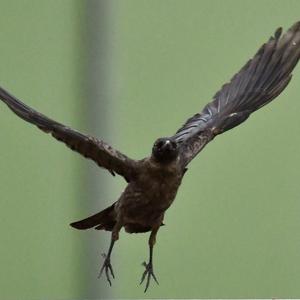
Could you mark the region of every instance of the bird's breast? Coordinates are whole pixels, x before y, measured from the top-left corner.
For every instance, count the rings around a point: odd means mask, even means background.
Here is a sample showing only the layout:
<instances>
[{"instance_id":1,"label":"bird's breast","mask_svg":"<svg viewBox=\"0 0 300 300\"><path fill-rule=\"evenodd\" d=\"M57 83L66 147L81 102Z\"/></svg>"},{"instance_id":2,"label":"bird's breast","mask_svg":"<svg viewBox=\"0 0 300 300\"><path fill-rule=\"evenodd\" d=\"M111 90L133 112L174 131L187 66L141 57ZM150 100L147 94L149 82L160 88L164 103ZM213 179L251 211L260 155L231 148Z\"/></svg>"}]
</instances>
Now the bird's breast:
<instances>
[{"instance_id":1,"label":"bird's breast","mask_svg":"<svg viewBox=\"0 0 300 300\"><path fill-rule=\"evenodd\" d=\"M123 193L119 201L119 208L120 212L126 220L126 222L134 222L151 224L163 216L164 213L172 203L174 200L179 186L180 186L182 175L178 172L162 172L165 170L148 170L148 172L144 172L137 180L129 184Z\"/></svg>"}]
</instances>

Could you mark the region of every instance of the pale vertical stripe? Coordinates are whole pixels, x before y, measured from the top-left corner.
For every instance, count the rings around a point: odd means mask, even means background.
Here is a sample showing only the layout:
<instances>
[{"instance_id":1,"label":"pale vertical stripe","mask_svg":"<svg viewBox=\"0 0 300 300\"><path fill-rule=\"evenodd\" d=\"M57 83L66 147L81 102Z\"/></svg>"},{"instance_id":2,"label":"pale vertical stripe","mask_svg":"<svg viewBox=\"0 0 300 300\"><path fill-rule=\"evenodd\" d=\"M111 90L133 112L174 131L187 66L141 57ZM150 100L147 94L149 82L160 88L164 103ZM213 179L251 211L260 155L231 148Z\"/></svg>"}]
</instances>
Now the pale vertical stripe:
<instances>
[{"instance_id":1,"label":"pale vertical stripe","mask_svg":"<svg viewBox=\"0 0 300 300\"><path fill-rule=\"evenodd\" d=\"M112 117L109 112L110 103L113 98L111 84L111 71L113 58L110 45L110 35L111 9L111 1L107 0L88 0L86 3L86 35L85 39L86 43L86 90L85 94L87 95L89 127L92 134L105 140L110 134L110 124ZM103 259L99 255L106 250L107 246L108 234L103 232L89 231L87 240L89 251L89 257L86 257L87 269L86 296L89 298L107 298L111 297L111 290L104 278L97 279L97 275ZM94 213L104 208L108 203L109 186L111 178L104 170L101 170L95 165L90 164L87 173L87 194L86 199L90 204L90 211Z\"/></svg>"}]
</instances>

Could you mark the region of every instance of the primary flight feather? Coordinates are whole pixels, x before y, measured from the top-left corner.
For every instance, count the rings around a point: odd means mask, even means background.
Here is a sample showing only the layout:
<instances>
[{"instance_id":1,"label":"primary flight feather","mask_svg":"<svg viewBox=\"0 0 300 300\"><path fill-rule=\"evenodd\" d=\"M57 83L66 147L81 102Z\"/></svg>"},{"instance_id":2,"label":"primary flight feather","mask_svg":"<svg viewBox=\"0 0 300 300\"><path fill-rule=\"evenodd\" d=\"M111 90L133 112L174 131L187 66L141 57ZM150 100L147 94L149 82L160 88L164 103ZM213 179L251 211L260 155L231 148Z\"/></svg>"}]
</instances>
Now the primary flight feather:
<instances>
[{"instance_id":1,"label":"primary flight feather","mask_svg":"<svg viewBox=\"0 0 300 300\"><path fill-rule=\"evenodd\" d=\"M101 140L81 133L51 119L29 107L0 87L0 99L6 103L10 109L22 119L35 125L44 132L49 133L58 140L66 144L69 148L94 161L101 167L106 169L113 175L118 174L124 177L128 184L118 200L109 207L102 211L89 217L71 224L74 228L81 229L93 228L100 230L107 230L112 232L110 245L100 272L99 277L104 271L109 284L114 274L110 260L112 249L122 227L129 233L135 233L151 231L149 242L149 262L144 264L145 270L142 276L141 283L146 279L145 292L149 285L151 277L157 282L153 269L153 248L158 230L163 224L164 214L175 198L179 186L190 162L215 136L233 128L246 120L252 113L270 102L282 92L291 80L293 70L300 58L300 22L296 22L284 35L280 27L275 33L241 69L237 74L216 93L211 102L206 105L202 111L189 118L181 128L172 136L157 139L153 146L151 155L141 160L133 160L110 146Z\"/></svg>"}]
</instances>

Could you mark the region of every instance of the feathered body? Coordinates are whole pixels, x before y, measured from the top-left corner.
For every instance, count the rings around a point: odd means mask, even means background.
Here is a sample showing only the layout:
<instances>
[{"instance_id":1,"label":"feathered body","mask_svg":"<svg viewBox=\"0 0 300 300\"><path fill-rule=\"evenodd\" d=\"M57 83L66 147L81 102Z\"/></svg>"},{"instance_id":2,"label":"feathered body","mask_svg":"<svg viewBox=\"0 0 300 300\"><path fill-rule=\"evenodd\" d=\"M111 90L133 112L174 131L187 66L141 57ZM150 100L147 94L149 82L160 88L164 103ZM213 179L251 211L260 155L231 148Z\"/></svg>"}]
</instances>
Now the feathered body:
<instances>
[{"instance_id":1,"label":"feathered body","mask_svg":"<svg viewBox=\"0 0 300 300\"><path fill-rule=\"evenodd\" d=\"M149 242L149 262L144 264L146 269L142 277L142 282L147 276L146 291L151 277L157 281L153 271L152 258L152 253L156 235L159 228L162 224L165 212L173 202L188 164L214 137L242 123L255 111L272 101L285 89L292 77L292 72L300 57L300 22L296 22L287 32L282 35L282 28L278 29L275 33L241 69L238 73L215 94L212 101L206 105L202 111L189 118L181 128L171 137L158 139L154 144L151 156L141 160L133 160L110 146L101 140L83 134L51 119L29 107L0 87L0 99L6 103L11 110L24 120L35 125L44 132L49 133L58 140L63 142L73 150L94 161L101 167L105 168L113 175L117 174L124 177L128 184L121 196L114 204L99 213L70 225L79 229L97 228L112 231L111 243L103 265L100 274L105 271L107 280L111 283L109 272L113 277L114 275L110 261L110 256L115 242L118 238L120 229L124 227L127 232L142 232L151 231Z\"/></svg>"},{"instance_id":2,"label":"feathered body","mask_svg":"<svg viewBox=\"0 0 300 300\"><path fill-rule=\"evenodd\" d=\"M162 223L164 212L167 210L174 200L181 182L183 175L179 159L165 165L161 165L151 158L148 158L141 161L139 167L141 169L136 179L128 184L118 200L112 206L97 214L77 222L70 225L78 229L86 229L94 227L98 229L112 230L117 220L121 220L124 227L127 232L132 233L146 232L151 230L154 225L158 223Z\"/></svg>"}]
</instances>

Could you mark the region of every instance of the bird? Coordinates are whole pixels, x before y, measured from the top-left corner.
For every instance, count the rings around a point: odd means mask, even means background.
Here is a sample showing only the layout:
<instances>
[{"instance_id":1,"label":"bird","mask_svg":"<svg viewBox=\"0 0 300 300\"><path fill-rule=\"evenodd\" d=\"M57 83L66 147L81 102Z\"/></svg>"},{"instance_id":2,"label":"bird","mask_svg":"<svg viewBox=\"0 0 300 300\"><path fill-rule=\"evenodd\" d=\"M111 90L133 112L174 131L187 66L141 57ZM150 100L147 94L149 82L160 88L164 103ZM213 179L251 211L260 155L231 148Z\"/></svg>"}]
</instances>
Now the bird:
<instances>
[{"instance_id":1,"label":"bird","mask_svg":"<svg viewBox=\"0 0 300 300\"><path fill-rule=\"evenodd\" d=\"M148 262L143 262L144 270L139 284L145 283L145 293L153 279L158 284L153 265L153 251L157 234L164 221L165 212L173 202L189 164L205 146L217 136L239 125L248 119L251 114L276 98L288 85L292 77L292 72L300 58L300 20L283 33L281 27L262 45L256 53L214 96L211 101L202 110L191 117L171 136L159 138L155 141L148 157L141 159L132 159L112 147L102 140L79 132L69 127L51 119L30 107L4 89L0 87L0 99L17 115L22 119L36 126L41 130L52 135L55 139L64 143L74 151L93 161L100 167L108 170L113 176L118 175L123 177L127 183L126 187L118 199L111 205L102 211L83 219L70 224L74 229L84 230L92 228L111 232L111 239L107 253L103 255L104 260L99 273L99 277L104 274L109 285L115 276L111 262L111 254L114 246L119 237L119 232L123 227L127 233L143 233L150 232L148 243L149 253Z\"/></svg>"}]
</instances>

